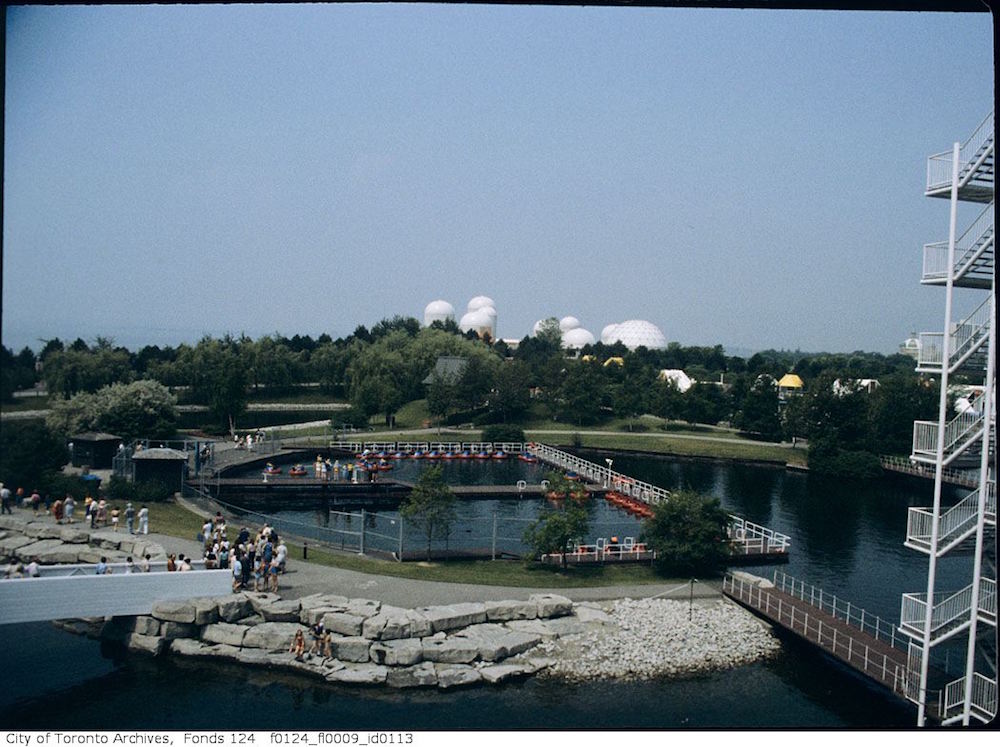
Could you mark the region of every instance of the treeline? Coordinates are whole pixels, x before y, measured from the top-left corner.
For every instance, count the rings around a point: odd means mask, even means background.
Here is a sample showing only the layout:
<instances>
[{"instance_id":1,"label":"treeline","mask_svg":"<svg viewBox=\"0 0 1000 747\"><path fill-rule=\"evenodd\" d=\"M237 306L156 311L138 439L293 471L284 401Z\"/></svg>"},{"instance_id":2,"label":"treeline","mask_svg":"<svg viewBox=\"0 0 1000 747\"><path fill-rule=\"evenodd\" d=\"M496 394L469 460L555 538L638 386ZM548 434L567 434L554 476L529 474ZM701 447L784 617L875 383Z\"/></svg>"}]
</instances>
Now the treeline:
<instances>
[{"instance_id":1,"label":"treeline","mask_svg":"<svg viewBox=\"0 0 1000 747\"><path fill-rule=\"evenodd\" d=\"M562 349L557 320L548 320L537 336L524 338L515 349L462 333L453 322L422 327L415 318L396 316L342 338L269 335L254 339L229 335L174 347L147 346L134 353L102 337L90 345L79 339L67 345L57 339L48 341L37 357L28 347L17 354L2 348L3 398L9 401L14 391L43 381L51 394L65 402L53 404L63 429L108 422L128 431L155 421L158 435L169 429L172 401L150 383L169 388L178 402L208 405L218 430L236 428L253 393L283 394L309 382L331 397L353 405L341 419L362 425L377 415L388 423L403 405L423 398L436 422L516 423L547 418L588 427L619 417L639 429L638 416L646 414L701 424L729 424L765 440L804 438L836 467L841 454L908 453L913 419L934 417L937 406L936 388L916 375L911 357L862 352L843 354L765 351L746 358L726 356L722 347L668 345L664 350L628 349L623 345L592 344L572 356ZM779 402L777 380L788 371L798 374L806 384L802 393ZM696 382L685 393L659 375L663 369L682 369ZM852 387L850 381L878 378L880 386L870 393ZM442 355L460 359L460 365L434 369ZM122 402L130 403L127 417L110 414ZM151 402L157 409L143 421L141 407Z\"/></svg>"}]
</instances>

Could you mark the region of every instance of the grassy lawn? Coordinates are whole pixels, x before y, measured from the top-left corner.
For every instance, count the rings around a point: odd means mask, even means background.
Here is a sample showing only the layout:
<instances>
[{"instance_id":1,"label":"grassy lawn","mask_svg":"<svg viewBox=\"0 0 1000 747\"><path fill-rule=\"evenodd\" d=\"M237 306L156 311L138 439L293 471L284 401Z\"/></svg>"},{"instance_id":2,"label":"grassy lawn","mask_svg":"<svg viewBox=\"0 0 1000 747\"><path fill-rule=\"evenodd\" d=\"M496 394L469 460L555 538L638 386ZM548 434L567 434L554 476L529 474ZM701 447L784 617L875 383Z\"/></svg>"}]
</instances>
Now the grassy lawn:
<instances>
[{"instance_id":1,"label":"grassy lawn","mask_svg":"<svg viewBox=\"0 0 1000 747\"><path fill-rule=\"evenodd\" d=\"M51 399L50 395L41 395L43 396L21 397L16 398L11 402L6 402L0 405L0 409L4 412L19 412L48 409L50 405Z\"/></svg>"},{"instance_id":2,"label":"grassy lawn","mask_svg":"<svg viewBox=\"0 0 1000 747\"><path fill-rule=\"evenodd\" d=\"M806 449L790 449L768 443L749 441L716 441L673 438L668 434L649 436L623 434L619 435L590 434L585 431L568 432L564 434L547 434L537 440L556 446L573 444L575 434L579 434L581 445L585 447L653 452L668 455L703 457L739 460L768 461L782 464L789 463L805 466L807 459Z\"/></svg>"},{"instance_id":3,"label":"grassy lawn","mask_svg":"<svg viewBox=\"0 0 1000 747\"><path fill-rule=\"evenodd\" d=\"M318 387L314 388L303 388L289 393L277 394L262 390L258 392L251 391L248 401L253 404L327 404L335 403L347 405L345 401L322 391Z\"/></svg>"},{"instance_id":4,"label":"grassy lawn","mask_svg":"<svg viewBox=\"0 0 1000 747\"><path fill-rule=\"evenodd\" d=\"M663 583L668 580L656 575L648 565L617 565L570 568L565 571L538 563L515 560L461 560L429 563L412 561L401 563L322 549L314 544L308 547L308 562L320 565L365 573L423 580L482 585L521 587L571 588ZM173 502L150 504L150 527L152 531L193 540L201 530L204 521L202 517ZM302 544L288 541L290 559L302 559Z\"/></svg>"}]
</instances>

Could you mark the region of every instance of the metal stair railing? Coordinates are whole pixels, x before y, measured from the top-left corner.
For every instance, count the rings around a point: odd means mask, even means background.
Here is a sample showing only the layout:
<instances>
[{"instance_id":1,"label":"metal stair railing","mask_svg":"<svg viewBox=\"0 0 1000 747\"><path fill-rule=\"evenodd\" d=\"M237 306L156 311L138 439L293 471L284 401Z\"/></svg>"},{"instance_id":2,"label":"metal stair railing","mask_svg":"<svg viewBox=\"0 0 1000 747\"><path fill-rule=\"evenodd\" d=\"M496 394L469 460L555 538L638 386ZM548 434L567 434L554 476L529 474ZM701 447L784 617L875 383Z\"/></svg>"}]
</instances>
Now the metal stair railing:
<instances>
[{"instance_id":1,"label":"metal stair railing","mask_svg":"<svg viewBox=\"0 0 1000 747\"><path fill-rule=\"evenodd\" d=\"M953 267L948 266L949 245L947 241L934 242L924 245L922 282L927 283L939 282L946 280L950 271L954 279L958 280L973 271L985 273L984 283L992 280L993 252L995 241L995 219L994 208L995 204L992 200L956 241L955 248L955 263ZM981 266L976 266L982 258Z\"/></svg>"},{"instance_id":2,"label":"metal stair railing","mask_svg":"<svg viewBox=\"0 0 1000 747\"><path fill-rule=\"evenodd\" d=\"M959 157L960 162L959 181L960 186L965 186L971 181L983 182L985 186L992 187L993 180L992 165L987 168L987 174L977 176L979 167L988 163L992 155L994 138L994 113L990 112L969 138L960 146ZM928 159L927 172L926 193L934 193L951 187L952 169L952 150L932 155Z\"/></svg>"},{"instance_id":3,"label":"metal stair railing","mask_svg":"<svg viewBox=\"0 0 1000 747\"><path fill-rule=\"evenodd\" d=\"M996 717L998 708L998 684L996 679L991 679L975 671L973 675L972 701L973 713L987 724ZM976 713L977 709L982 713Z\"/></svg>"},{"instance_id":4,"label":"metal stair railing","mask_svg":"<svg viewBox=\"0 0 1000 747\"><path fill-rule=\"evenodd\" d=\"M949 373L952 373L987 342L992 319L990 298L988 296L977 308L964 319L955 324L949 340ZM921 333L917 370L923 372L940 373L943 363L943 349L944 333Z\"/></svg>"},{"instance_id":5,"label":"metal stair railing","mask_svg":"<svg viewBox=\"0 0 1000 747\"><path fill-rule=\"evenodd\" d=\"M959 502L940 515L938 530L938 555L940 556L975 532L978 522L978 512L980 489L978 488L969 493ZM906 543L908 547L929 552L934 518L933 509L921 507L910 507L908 511ZM993 499L995 512L995 489Z\"/></svg>"},{"instance_id":6,"label":"metal stair railing","mask_svg":"<svg viewBox=\"0 0 1000 747\"><path fill-rule=\"evenodd\" d=\"M939 642L965 626L970 620L973 585L955 592L935 592L931 621L931 632L933 636L933 642ZM900 629L910 635L923 636L926 619L927 596L925 592L918 594L903 594L900 619ZM996 625L996 581L984 578L980 582L979 604L976 614L985 621Z\"/></svg>"},{"instance_id":7,"label":"metal stair railing","mask_svg":"<svg viewBox=\"0 0 1000 747\"><path fill-rule=\"evenodd\" d=\"M979 435L985 421L982 409L982 397L980 402L968 410L958 415L945 425L944 462L948 463L969 445L972 439ZM936 454L939 423L935 421L914 421L912 458L934 458Z\"/></svg>"}]
</instances>

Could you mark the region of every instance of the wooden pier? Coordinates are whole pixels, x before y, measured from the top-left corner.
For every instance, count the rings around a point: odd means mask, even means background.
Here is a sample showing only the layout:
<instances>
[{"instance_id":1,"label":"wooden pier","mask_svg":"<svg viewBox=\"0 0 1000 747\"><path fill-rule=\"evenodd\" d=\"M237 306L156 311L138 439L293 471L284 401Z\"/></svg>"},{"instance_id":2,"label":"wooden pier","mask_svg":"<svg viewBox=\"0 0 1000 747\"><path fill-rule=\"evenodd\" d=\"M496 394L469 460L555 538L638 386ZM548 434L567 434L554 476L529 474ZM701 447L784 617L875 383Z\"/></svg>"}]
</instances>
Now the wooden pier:
<instances>
[{"instance_id":1,"label":"wooden pier","mask_svg":"<svg viewBox=\"0 0 1000 747\"><path fill-rule=\"evenodd\" d=\"M847 620L840 617L837 599L833 596L833 608L828 607L830 596L819 592L819 605L815 604L815 590L810 588L807 594L792 593L798 582L792 581L791 589L778 587L766 580L738 573L725 575L722 587L723 594L783 630L787 631L816 646L857 673L886 688L899 698L912 702L908 696L917 685L918 673L910 669L907 652L903 647L908 641L902 634L897 634L894 627L867 613L855 607L852 614L856 618L860 613L860 624L852 624L851 604L847 604ZM936 692L928 697L927 715L936 719L940 709L940 694Z\"/></svg>"}]
</instances>

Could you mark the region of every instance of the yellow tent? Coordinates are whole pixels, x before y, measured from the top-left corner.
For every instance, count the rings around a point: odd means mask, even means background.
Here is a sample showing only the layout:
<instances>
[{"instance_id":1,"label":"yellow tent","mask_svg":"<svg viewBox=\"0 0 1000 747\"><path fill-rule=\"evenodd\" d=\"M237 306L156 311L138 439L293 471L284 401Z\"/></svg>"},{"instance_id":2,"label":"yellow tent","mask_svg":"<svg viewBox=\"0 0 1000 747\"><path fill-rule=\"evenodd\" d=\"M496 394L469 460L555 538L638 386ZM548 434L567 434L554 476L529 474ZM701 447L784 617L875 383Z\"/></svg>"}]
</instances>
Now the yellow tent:
<instances>
[{"instance_id":1,"label":"yellow tent","mask_svg":"<svg viewBox=\"0 0 1000 747\"><path fill-rule=\"evenodd\" d=\"M613 364L620 366L624 366L624 361L622 357L610 357L605 361L603 365L606 366Z\"/></svg>"},{"instance_id":2,"label":"yellow tent","mask_svg":"<svg viewBox=\"0 0 1000 747\"><path fill-rule=\"evenodd\" d=\"M791 373L786 373L778 382L779 388L793 388L800 389L804 386L800 377Z\"/></svg>"}]
</instances>

